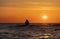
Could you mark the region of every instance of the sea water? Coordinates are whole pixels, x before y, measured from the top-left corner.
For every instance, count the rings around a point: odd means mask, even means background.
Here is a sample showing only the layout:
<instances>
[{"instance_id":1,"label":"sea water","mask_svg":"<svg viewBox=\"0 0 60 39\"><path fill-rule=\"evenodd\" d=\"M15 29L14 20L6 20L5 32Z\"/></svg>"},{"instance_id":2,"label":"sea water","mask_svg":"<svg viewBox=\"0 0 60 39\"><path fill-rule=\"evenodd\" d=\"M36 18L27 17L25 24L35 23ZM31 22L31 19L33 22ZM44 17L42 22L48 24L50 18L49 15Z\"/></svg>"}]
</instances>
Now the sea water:
<instances>
[{"instance_id":1,"label":"sea water","mask_svg":"<svg viewBox=\"0 0 60 39\"><path fill-rule=\"evenodd\" d=\"M0 39L60 39L60 25L58 26L53 26L52 22L51 24L45 23L47 24L39 23L32 23L26 26L26 25L23 24L25 23L0 23Z\"/></svg>"}]
</instances>

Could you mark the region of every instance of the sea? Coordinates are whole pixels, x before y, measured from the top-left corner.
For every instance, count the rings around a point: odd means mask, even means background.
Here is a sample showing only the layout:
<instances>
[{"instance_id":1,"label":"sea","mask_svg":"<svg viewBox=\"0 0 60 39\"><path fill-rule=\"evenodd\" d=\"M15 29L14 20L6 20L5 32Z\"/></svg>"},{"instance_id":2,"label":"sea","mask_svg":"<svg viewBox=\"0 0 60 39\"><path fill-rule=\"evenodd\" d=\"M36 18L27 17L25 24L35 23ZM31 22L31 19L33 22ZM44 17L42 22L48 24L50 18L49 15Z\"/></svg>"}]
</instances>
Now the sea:
<instances>
[{"instance_id":1,"label":"sea","mask_svg":"<svg viewBox=\"0 0 60 39\"><path fill-rule=\"evenodd\" d=\"M26 25L23 23L0 23L0 39L60 39L60 23L31 23L27 25Z\"/></svg>"}]
</instances>

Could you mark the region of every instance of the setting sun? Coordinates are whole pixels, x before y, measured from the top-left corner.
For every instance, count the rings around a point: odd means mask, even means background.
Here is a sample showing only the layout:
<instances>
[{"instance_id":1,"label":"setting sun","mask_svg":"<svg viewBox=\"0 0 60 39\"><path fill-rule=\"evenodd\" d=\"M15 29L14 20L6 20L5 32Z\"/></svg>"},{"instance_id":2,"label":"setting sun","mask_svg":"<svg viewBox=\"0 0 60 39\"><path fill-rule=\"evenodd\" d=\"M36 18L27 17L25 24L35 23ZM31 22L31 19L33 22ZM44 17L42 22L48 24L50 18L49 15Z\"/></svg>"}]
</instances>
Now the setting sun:
<instances>
[{"instance_id":1,"label":"setting sun","mask_svg":"<svg viewBox=\"0 0 60 39\"><path fill-rule=\"evenodd\" d=\"M0 23L24 23L24 22L27 18L30 22L31 23L60 23L60 0L0 0L1 4L0 2Z\"/></svg>"},{"instance_id":2,"label":"setting sun","mask_svg":"<svg viewBox=\"0 0 60 39\"><path fill-rule=\"evenodd\" d=\"M45 15L44 14L43 19L47 19L47 16Z\"/></svg>"}]
</instances>

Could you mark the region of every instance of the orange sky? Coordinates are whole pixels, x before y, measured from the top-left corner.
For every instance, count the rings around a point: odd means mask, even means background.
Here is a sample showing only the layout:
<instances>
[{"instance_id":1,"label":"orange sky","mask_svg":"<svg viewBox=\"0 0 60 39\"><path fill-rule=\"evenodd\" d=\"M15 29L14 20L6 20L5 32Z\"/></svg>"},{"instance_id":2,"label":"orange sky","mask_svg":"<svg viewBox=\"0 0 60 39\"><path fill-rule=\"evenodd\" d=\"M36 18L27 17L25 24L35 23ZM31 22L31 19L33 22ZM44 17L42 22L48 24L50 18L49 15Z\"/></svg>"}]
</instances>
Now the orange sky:
<instances>
[{"instance_id":1,"label":"orange sky","mask_svg":"<svg viewBox=\"0 0 60 39\"><path fill-rule=\"evenodd\" d=\"M15 21L15 23L18 22L16 23L23 22L27 19L32 23L41 23L41 22L45 23L43 22L48 23L60 23L60 0L0 0L0 23L9 23L7 22L11 23L10 22L14 23ZM47 19L44 20L42 17L44 16L42 15L47 15Z\"/></svg>"}]
</instances>

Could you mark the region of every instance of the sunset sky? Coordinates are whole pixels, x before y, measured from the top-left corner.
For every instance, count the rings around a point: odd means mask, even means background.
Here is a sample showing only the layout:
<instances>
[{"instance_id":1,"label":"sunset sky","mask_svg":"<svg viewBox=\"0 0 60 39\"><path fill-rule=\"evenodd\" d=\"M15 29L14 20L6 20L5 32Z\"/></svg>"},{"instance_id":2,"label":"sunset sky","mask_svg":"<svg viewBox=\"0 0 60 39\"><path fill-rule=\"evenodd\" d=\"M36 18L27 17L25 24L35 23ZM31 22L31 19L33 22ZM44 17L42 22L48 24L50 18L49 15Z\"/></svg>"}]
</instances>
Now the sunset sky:
<instances>
[{"instance_id":1,"label":"sunset sky","mask_svg":"<svg viewBox=\"0 0 60 39\"><path fill-rule=\"evenodd\" d=\"M19 23L20 22L21 23L25 21L27 19L32 23L45 23L43 22L48 23L60 23L60 0L0 0L0 23ZM48 17L45 19L43 19L44 14L45 15Z\"/></svg>"}]
</instances>

